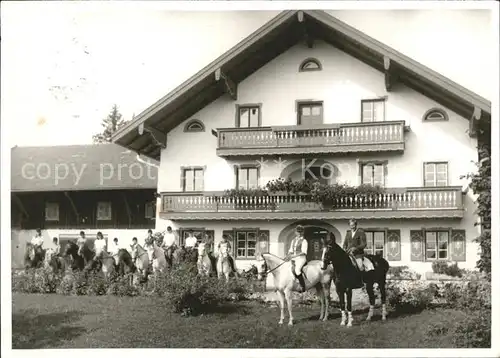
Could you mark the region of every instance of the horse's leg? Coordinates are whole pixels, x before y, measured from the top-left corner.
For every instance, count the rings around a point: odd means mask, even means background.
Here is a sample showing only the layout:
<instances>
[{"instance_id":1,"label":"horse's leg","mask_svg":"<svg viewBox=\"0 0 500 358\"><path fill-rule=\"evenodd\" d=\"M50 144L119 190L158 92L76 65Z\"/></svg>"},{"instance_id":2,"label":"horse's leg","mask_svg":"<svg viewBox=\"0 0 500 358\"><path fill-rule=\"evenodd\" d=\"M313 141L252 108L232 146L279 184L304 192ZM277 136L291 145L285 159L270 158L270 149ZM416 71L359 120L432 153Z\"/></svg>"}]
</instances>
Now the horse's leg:
<instances>
[{"instance_id":1,"label":"horse's leg","mask_svg":"<svg viewBox=\"0 0 500 358\"><path fill-rule=\"evenodd\" d=\"M323 321L327 321L328 319L329 311L330 295L330 291L331 287L330 283L326 284L323 284L323 293L324 297L325 305L323 320Z\"/></svg>"},{"instance_id":2,"label":"horse's leg","mask_svg":"<svg viewBox=\"0 0 500 358\"><path fill-rule=\"evenodd\" d=\"M341 313L341 321L340 325L342 325L342 326L346 324L346 313L345 308L346 310L345 301L345 291L343 287L337 286L336 285L337 296L338 294L340 307Z\"/></svg>"},{"instance_id":3,"label":"horse's leg","mask_svg":"<svg viewBox=\"0 0 500 358\"><path fill-rule=\"evenodd\" d=\"M352 309L352 290L353 289L349 288L346 290L347 302L347 309L348 317L347 326L350 327L351 327L353 322Z\"/></svg>"},{"instance_id":4,"label":"horse's leg","mask_svg":"<svg viewBox=\"0 0 500 358\"><path fill-rule=\"evenodd\" d=\"M386 281L385 277L378 282L379 291L380 289L382 308L382 320L386 320L387 316L386 303Z\"/></svg>"},{"instance_id":5,"label":"horse's leg","mask_svg":"<svg viewBox=\"0 0 500 358\"><path fill-rule=\"evenodd\" d=\"M293 301L292 298L292 291L293 290L289 289L285 291L285 297L286 299L289 316L289 320L288 324L289 326L293 325L294 317L293 319L292 306Z\"/></svg>"},{"instance_id":6,"label":"horse's leg","mask_svg":"<svg viewBox=\"0 0 500 358\"><path fill-rule=\"evenodd\" d=\"M369 303L370 305L368 315L366 319L368 321L370 321L372 318L374 313L375 297L374 290L373 286L374 282L370 280L370 282L367 282L366 285L366 290L369 297Z\"/></svg>"},{"instance_id":7,"label":"horse's leg","mask_svg":"<svg viewBox=\"0 0 500 358\"><path fill-rule=\"evenodd\" d=\"M277 289L278 301L280 309L280 317L279 324L282 325L284 320L284 313L285 297L283 292Z\"/></svg>"},{"instance_id":8,"label":"horse's leg","mask_svg":"<svg viewBox=\"0 0 500 358\"><path fill-rule=\"evenodd\" d=\"M316 289L317 295L320 300L320 304L321 304L319 320L323 320L324 315L325 305L324 293L322 285L319 282L316 286Z\"/></svg>"}]
</instances>

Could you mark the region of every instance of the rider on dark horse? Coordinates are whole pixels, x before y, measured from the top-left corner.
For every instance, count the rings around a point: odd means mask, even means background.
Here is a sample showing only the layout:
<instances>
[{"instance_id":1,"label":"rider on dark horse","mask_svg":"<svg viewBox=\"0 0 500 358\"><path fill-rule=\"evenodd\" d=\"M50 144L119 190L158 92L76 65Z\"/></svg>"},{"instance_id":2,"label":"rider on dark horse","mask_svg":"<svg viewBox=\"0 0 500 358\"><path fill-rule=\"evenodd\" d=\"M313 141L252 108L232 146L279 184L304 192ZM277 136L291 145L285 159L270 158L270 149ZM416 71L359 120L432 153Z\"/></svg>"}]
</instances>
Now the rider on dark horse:
<instances>
[{"instance_id":1,"label":"rider on dark horse","mask_svg":"<svg viewBox=\"0 0 500 358\"><path fill-rule=\"evenodd\" d=\"M349 221L350 230L348 230L343 244L343 249L350 255L354 258L358 269L362 272L369 272L374 270L373 263L369 259L365 257L365 253L364 250L367 246L367 242L365 232L361 229L357 227L357 222L354 218Z\"/></svg>"},{"instance_id":2,"label":"rider on dark horse","mask_svg":"<svg viewBox=\"0 0 500 358\"><path fill-rule=\"evenodd\" d=\"M171 226L167 226L167 231L164 236L163 241L163 247L167 261L171 267L173 263L172 260L173 253L176 248L176 237L173 231Z\"/></svg>"},{"instance_id":3,"label":"rider on dark horse","mask_svg":"<svg viewBox=\"0 0 500 358\"><path fill-rule=\"evenodd\" d=\"M292 262L292 269L295 276L298 280L300 284L301 292L306 292L306 287L304 277L302 271L303 267L306 265L307 261L308 241L304 238L304 230L303 226L299 225L296 228L296 237L292 241L290 248L288 252L288 256Z\"/></svg>"},{"instance_id":4,"label":"rider on dark horse","mask_svg":"<svg viewBox=\"0 0 500 358\"><path fill-rule=\"evenodd\" d=\"M53 238L54 252L54 256L60 256L61 245L60 247L60 245L57 237L55 237Z\"/></svg>"},{"instance_id":5,"label":"rider on dark horse","mask_svg":"<svg viewBox=\"0 0 500 358\"><path fill-rule=\"evenodd\" d=\"M226 255L229 264L233 273L237 274L237 272L235 268L234 261L230 253L231 253L231 244L226 234L224 234L221 241L219 242L218 247L218 253L220 257L223 257L223 255Z\"/></svg>"}]
</instances>

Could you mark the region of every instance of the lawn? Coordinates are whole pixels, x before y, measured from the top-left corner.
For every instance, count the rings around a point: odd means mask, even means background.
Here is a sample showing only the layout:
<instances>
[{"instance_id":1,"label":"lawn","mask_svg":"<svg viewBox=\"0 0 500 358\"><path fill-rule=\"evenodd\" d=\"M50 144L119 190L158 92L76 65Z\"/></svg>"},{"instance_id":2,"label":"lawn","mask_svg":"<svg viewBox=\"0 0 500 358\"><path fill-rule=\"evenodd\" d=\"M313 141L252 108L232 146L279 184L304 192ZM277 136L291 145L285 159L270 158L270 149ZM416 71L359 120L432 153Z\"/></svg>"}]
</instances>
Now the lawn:
<instances>
[{"instance_id":1,"label":"lawn","mask_svg":"<svg viewBox=\"0 0 500 358\"><path fill-rule=\"evenodd\" d=\"M23 294L13 293L13 348L27 349L32 348L418 348L454 348L448 335L428 335L426 331L429 323L450 322L464 313L452 310L429 310L416 314L396 317L389 315L387 322L381 321L378 315L373 322L365 322L366 312L355 312L355 325L349 328L340 326L339 312L335 308L329 322L317 322L319 311L317 305L296 307L294 316L297 323L292 327L278 325L279 311L277 307L254 302L228 304L217 312L198 317L183 317L170 311L167 305L158 298L149 297L83 296L74 296Z\"/></svg>"}]
</instances>

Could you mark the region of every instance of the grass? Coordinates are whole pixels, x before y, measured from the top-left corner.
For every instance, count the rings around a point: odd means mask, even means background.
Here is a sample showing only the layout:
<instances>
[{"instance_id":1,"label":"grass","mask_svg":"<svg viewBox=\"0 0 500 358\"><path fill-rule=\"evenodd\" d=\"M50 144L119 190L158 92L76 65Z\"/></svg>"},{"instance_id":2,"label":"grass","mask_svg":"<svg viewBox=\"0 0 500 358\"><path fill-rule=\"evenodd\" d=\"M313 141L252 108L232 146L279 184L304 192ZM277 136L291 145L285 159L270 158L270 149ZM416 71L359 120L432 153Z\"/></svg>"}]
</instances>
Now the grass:
<instances>
[{"instance_id":1,"label":"grass","mask_svg":"<svg viewBox=\"0 0 500 358\"><path fill-rule=\"evenodd\" d=\"M354 312L354 326L350 328L340 326L339 311L334 309L329 322L318 322L319 306L295 306L294 314L296 324L292 327L278 326L279 312L278 307L252 302L228 304L217 312L198 317L185 317L172 313L161 299L152 297L76 296L21 294L13 293L13 325L12 336L14 349L45 348L454 348L448 335L428 335L426 327L437 322L451 322L463 313L453 310L429 310L416 314L396 317L390 315L384 323L378 315L373 322L365 322L366 312Z\"/></svg>"}]
</instances>

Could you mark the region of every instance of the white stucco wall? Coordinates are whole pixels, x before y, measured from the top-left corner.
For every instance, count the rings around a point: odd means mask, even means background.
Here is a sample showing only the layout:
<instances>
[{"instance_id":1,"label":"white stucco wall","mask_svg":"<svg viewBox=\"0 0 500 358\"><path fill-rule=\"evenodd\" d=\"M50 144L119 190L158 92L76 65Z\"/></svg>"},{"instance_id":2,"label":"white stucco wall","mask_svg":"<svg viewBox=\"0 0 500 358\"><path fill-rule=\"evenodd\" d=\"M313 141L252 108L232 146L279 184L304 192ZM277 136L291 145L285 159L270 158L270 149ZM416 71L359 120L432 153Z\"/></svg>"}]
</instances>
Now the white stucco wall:
<instances>
[{"instance_id":1,"label":"white stucco wall","mask_svg":"<svg viewBox=\"0 0 500 358\"><path fill-rule=\"evenodd\" d=\"M383 74L325 43L316 43L312 50L301 44L297 45L268 64L238 85L238 101L233 101L226 96L215 101L168 133L167 148L162 151L159 174L158 191L181 191L180 166L206 166L204 185L205 191L220 191L234 187L234 173L232 164L256 163L252 160L227 161L216 155L217 139L211 133L211 129L235 126L235 104L262 103L262 126L296 124L295 100L322 100L324 104L324 123L339 123L360 122L361 100L387 96L386 107L386 120L404 120L411 132L405 134L405 154L382 154L351 156L321 157L339 169L338 181L356 185L360 184L357 160L376 159L388 159L386 187L423 187L423 161L448 161L449 186L466 186L466 181L459 176L475 169L473 161L477 160L476 140L467 136L468 120L445 108L450 121L424 123L421 116L432 107L444 108L432 100L408 88L401 86L391 94L385 91ZM402 261L393 265L409 265L420 272L430 271L431 263L410 262L409 230L425 227L450 227L467 230L467 261L459 266L473 268L477 259L477 245L471 242L479 234L475 227L474 200L469 191L465 199L465 216L461 221L428 220L391 222L387 220L376 222L362 221L361 226L388 227L402 230ZM290 223L280 222L234 222L230 223L212 222L172 222L157 218L157 230L163 230L169 224L175 228L192 226L215 230L216 244L224 230L236 227L258 227L271 230L270 251L281 255L285 250L277 240L280 231ZM265 167L261 168L260 186L278 177L283 169L270 158ZM318 72L298 72L299 65L306 57L314 57L321 61L324 70ZM199 133L183 133L183 127L193 117L205 123L206 131ZM344 236L347 229L347 222L331 222ZM252 261L238 261L238 267L246 268ZM286 165L300 159L282 158Z\"/></svg>"},{"instance_id":2,"label":"white stucco wall","mask_svg":"<svg viewBox=\"0 0 500 358\"><path fill-rule=\"evenodd\" d=\"M383 74L325 43L318 43L312 50L299 44L262 68L238 85L238 101L232 101L226 96L217 100L168 133L167 148L161 152L158 191L181 191L180 166L206 166L204 186L206 191L224 190L234 187L234 173L231 162L216 156L217 139L211 133L211 129L234 127L235 115L235 104L262 103L262 126L296 124L295 100L324 100L324 123L337 123L360 122L361 100L387 96L386 109L386 120L404 120L412 130L405 135L406 147L404 155L381 155L359 156L359 159L389 159L386 186L394 187L423 186L423 161L449 161L449 185L465 185L460 176L475 169L471 161L477 160L476 140L467 136L468 120L445 108L450 121L423 123L422 116L428 109L441 106L424 96L408 88L402 88L390 93L385 91ZM354 158L338 156L327 158L341 170L338 180L358 185L358 167ZM271 159L261 171L261 186L280 175L281 169ZM322 61L323 71L298 73L299 64L307 57L314 57ZM207 131L199 133L183 133L185 122L193 118L203 121ZM239 163L256 162L253 160L238 160ZM288 165L292 159L283 157Z\"/></svg>"}]
</instances>

